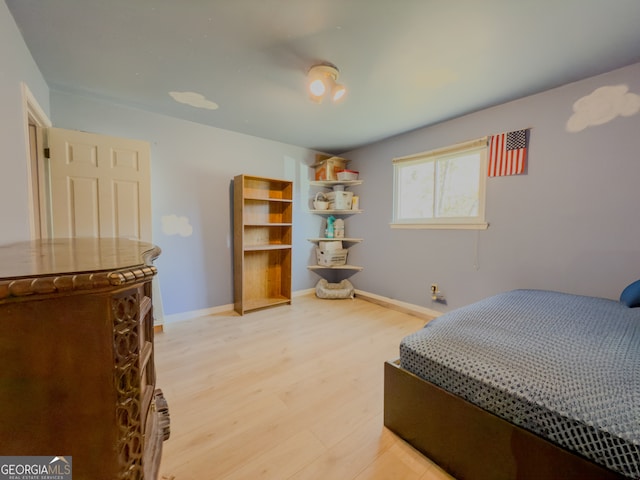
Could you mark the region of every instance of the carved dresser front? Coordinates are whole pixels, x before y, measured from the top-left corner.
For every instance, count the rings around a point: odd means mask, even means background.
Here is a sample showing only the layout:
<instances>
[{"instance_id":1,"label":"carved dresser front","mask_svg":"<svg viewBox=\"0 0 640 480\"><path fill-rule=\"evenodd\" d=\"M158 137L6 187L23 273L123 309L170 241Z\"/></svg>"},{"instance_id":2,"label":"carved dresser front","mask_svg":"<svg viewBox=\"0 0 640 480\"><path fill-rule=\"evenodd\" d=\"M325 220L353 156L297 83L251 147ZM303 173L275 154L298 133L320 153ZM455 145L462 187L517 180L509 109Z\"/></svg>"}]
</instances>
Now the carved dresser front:
<instances>
[{"instance_id":1,"label":"carved dresser front","mask_svg":"<svg viewBox=\"0 0 640 480\"><path fill-rule=\"evenodd\" d=\"M156 374L154 366L152 279L157 272L152 263L161 250L151 244L133 240L84 238L47 240L19 243L0 247L0 456L56 456L71 459L74 480L157 480L163 441L170 435L168 409L161 391L156 388Z\"/></svg>"}]
</instances>

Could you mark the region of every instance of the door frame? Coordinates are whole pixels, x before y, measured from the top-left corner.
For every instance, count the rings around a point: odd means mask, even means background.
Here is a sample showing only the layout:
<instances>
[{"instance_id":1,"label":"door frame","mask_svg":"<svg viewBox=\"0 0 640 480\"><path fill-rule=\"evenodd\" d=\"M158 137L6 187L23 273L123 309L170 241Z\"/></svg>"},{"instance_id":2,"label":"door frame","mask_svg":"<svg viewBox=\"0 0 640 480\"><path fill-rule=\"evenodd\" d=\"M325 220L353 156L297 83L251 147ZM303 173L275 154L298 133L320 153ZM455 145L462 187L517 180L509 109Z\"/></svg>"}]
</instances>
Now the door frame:
<instances>
[{"instance_id":1,"label":"door frame","mask_svg":"<svg viewBox=\"0 0 640 480\"><path fill-rule=\"evenodd\" d=\"M23 106L23 119L26 150L27 157L26 161L28 180L28 202L30 234L31 239L49 238L49 221L47 196L44 149L45 142L44 133L52 124L25 82L21 82L21 87Z\"/></svg>"}]
</instances>

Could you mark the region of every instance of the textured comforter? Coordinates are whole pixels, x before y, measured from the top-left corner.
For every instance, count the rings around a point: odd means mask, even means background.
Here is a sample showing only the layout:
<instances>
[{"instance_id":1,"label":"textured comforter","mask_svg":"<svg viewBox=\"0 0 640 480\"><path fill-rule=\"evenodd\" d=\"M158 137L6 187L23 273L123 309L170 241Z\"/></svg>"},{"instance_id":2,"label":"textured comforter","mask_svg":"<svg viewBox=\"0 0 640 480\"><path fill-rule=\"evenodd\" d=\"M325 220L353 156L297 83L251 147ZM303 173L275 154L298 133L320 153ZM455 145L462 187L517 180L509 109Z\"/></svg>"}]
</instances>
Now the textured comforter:
<instances>
[{"instance_id":1,"label":"textured comforter","mask_svg":"<svg viewBox=\"0 0 640 480\"><path fill-rule=\"evenodd\" d=\"M493 413L630 478L640 478L640 308L632 309L612 300L536 290L516 290L495 296L448 313L430 322L420 331L406 337L400 344L401 367Z\"/></svg>"}]
</instances>

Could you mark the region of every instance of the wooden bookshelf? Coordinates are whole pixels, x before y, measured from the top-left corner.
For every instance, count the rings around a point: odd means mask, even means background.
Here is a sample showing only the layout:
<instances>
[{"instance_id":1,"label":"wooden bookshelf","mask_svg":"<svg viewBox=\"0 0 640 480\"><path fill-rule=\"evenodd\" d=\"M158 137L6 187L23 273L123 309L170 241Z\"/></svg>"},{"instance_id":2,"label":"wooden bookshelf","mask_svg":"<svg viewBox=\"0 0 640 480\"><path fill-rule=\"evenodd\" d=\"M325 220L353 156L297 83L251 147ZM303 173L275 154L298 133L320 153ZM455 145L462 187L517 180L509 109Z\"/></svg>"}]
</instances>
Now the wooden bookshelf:
<instances>
[{"instance_id":1,"label":"wooden bookshelf","mask_svg":"<svg viewBox=\"0 0 640 480\"><path fill-rule=\"evenodd\" d=\"M277 305L291 303L291 272L293 185L290 181L243 175L239 175L234 178L234 310L242 315L249 311Z\"/></svg>"}]
</instances>

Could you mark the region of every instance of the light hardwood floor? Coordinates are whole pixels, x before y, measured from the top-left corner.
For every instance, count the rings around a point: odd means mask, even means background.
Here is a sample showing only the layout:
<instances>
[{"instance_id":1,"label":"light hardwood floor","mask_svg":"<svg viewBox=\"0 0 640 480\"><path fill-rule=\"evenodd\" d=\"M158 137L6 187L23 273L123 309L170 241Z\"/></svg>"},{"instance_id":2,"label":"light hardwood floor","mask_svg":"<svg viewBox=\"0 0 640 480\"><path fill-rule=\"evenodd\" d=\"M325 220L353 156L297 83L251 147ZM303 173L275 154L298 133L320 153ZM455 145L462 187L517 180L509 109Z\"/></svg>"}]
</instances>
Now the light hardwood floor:
<instances>
[{"instance_id":1,"label":"light hardwood floor","mask_svg":"<svg viewBox=\"0 0 640 480\"><path fill-rule=\"evenodd\" d=\"M453 478L383 427L383 362L397 357L400 338L424 326L424 320L361 300L320 300L311 295L293 298L293 305L263 310L240 316L230 312L167 325L164 333L156 334L156 361L158 381L169 403L171 422L171 438L164 443L161 478L167 480L228 480L237 479L312 480L440 480Z\"/></svg>"}]
</instances>

